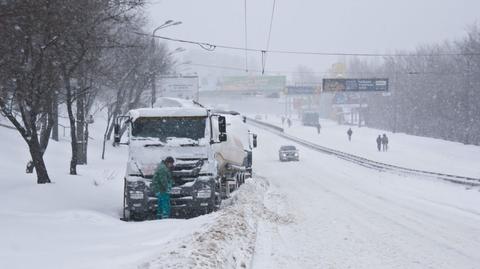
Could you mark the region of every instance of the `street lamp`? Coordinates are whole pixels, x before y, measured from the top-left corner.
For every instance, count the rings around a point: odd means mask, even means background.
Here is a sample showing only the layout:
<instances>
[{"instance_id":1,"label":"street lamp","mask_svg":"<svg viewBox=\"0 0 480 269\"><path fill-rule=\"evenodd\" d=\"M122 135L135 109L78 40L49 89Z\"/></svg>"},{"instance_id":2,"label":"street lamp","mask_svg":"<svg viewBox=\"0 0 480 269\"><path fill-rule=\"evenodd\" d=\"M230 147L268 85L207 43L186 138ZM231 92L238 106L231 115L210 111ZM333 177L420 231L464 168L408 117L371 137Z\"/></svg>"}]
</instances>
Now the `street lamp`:
<instances>
[{"instance_id":1,"label":"street lamp","mask_svg":"<svg viewBox=\"0 0 480 269\"><path fill-rule=\"evenodd\" d=\"M183 23L180 21L167 20L165 23L155 28L152 32L152 41L151 45L152 49L152 66L154 65L153 61L154 57L153 56L155 52L155 37L156 31L157 31L164 28L181 24ZM152 71L152 83L151 102L151 103L152 108L154 104L156 99L156 73Z\"/></svg>"},{"instance_id":2,"label":"street lamp","mask_svg":"<svg viewBox=\"0 0 480 269\"><path fill-rule=\"evenodd\" d=\"M182 24L182 22L180 21L167 20L165 23L155 28L152 33L152 38L154 38L156 31L157 31L164 28L172 26L174 26Z\"/></svg>"}]
</instances>

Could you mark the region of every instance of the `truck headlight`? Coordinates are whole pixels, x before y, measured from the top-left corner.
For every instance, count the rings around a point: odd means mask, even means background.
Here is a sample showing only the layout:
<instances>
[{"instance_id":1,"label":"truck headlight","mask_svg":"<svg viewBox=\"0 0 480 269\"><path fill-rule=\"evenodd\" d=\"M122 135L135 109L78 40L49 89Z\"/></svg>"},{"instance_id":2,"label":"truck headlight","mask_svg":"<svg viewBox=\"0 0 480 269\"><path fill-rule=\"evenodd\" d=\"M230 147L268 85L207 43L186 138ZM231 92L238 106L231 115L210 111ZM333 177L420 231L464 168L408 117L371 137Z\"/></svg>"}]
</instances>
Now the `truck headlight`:
<instances>
[{"instance_id":1,"label":"truck headlight","mask_svg":"<svg viewBox=\"0 0 480 269\"><path fill-rule=\"evenodd\" d=\"M130 191L130 198L133 199L144 199L144 193L141 191Z\"/></svg>"},{"instance_id":2,"label":"truck headlight","mask_svg":"<svg viewBox=\"0 0 480 269\"><path fill-rule=\"evenodd\" d=\"M298 153L293 154L296 156L298 156Z\"/></svg>"}]
</instances>

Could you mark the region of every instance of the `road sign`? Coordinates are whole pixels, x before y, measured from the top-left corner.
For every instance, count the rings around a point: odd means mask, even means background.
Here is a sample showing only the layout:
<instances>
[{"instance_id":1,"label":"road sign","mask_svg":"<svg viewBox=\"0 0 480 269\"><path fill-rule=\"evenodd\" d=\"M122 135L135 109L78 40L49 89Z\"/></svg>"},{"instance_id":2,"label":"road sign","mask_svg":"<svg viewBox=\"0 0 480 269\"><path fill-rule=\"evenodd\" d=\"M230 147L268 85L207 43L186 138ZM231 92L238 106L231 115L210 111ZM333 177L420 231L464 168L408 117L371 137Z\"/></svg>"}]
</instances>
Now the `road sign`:
<instances>
[{"instance_id":1,"label":"road sign","mask_svg":"<svg viewBox=\"0 0 480 269\"><path fill-rule=\"evenodd\" d=\"M170 76L164 76L160 77L160 91L162 97L172 97L198 101L199 84L198 80L198 76L188 75L189 76L172 75Z\"/></svg>"},{"instance_id":2,"label":"road sign","mask_svg":"<svg viewBox=\"0 0 480 269\"><path fill-rule=\"evenodd\" d=\"M318 88L314 86L288 86L286 87L287 91L286 93L289 95L312 95L318 93L317 89L319 89L319 86Z\"/></svg>"},{"instance_id":3,"label":"road sign","mask_svg":"<svg viewBox=\"0 0 480 269\"><path fill-rule=\"evenodd\" d=\"M376 79L323 79L323 91L326 92L375 92L388 91L388 79L385 78L381 79L374 78Z\"/></svg>"}]
</instances>

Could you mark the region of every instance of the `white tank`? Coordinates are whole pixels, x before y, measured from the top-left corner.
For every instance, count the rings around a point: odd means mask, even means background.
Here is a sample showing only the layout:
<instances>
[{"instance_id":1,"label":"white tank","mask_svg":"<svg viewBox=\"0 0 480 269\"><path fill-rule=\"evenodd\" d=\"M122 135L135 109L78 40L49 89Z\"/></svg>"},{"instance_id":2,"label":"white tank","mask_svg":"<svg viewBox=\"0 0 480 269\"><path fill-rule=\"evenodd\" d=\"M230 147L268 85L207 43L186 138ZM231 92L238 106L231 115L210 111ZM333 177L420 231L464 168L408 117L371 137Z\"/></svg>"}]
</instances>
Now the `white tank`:
<instances>
[{"instance_id":1,"label":"white tank","mask_svg":"<svg viewBox=\"0 0 480 269\"><path fill-rule=\"evenodd\" d=\"M248 129L245 123L243 123L241 115L222 114L226 117L227 129L227 141L214 145L215 155L215 159L217 160L219 169L220 171L224 169L227 164L232 164L238 166L243 166L247 154L245 150L248 149ZM212 126L218 126L216 122ZM218 137L218 130L216 134Z\"/></svg>"}]
</instances>

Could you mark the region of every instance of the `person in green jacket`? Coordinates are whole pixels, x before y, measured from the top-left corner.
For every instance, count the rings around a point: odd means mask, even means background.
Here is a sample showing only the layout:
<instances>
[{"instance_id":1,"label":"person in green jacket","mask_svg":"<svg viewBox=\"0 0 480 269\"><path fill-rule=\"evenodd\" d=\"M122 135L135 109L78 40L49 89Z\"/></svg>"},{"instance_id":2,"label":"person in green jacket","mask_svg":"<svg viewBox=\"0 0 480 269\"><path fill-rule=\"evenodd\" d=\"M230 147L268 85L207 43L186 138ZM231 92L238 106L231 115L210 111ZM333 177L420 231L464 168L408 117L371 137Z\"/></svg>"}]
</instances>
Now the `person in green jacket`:
<instances>
[{"instance_id":1,"label":"person in green jacket","mask_svg":"<svg viewBox=\"0 0 480 269\"><path fill-rule=\"evenodd\" d=\"M168 157L158 165L153 178L151 187L153 191L157 197L157 219L169 218L170 214L170 195L169 193L172 187L173 183L172 171L174 167L174 160L172 157Z\"/></svg>"}]
</instances>

